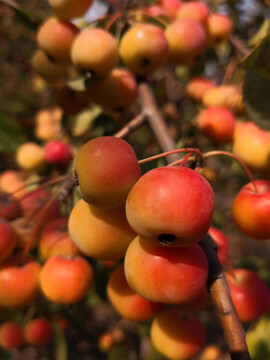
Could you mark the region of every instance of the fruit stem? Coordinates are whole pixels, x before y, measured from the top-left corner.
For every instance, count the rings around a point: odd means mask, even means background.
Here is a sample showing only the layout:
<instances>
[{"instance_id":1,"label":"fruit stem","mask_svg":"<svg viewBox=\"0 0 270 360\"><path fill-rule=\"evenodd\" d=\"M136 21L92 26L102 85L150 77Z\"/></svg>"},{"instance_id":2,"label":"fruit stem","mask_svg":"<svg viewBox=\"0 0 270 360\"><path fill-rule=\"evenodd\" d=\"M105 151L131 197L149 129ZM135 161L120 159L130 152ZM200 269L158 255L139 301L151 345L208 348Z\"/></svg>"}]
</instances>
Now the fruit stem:
<instances>
[{"instance_id":1,"label":"fruit stem","mask_svg":"<svg viewBox=\"0 0 270 360\"><path fill-rule=\"evenodd\" d=\"M43 217L46 213L48 210L48 209L52 203L58 196L65 187L66 186L66 182L61 186L60 186L58 190L51 196L49 200L46 204L42 209L43 210L39 211L36 215L37 217L37 221L35 225L32 233L23 251L23 257L24 259L27 255L31 247L32 242L33 242L36 235L39 229L43 219ZM66 180L67 181L70 179Z\"/></svg>"},{"instance_id":2,"label":"fruit stem","mask_svg":"<svg viewBox=\"0 0 270 360\"><path fill-rule=\"evenodd\" d=\"M205 159L211 157L211 156L222 155L230 157L237 161L243 168L244 169L252 184L253 184L254 190L257 193L259 193L255 180L251 172L247 166L241 158L234 154L233 153L221 150L213 150L215 151L210 151L203 154L203 158Z\"/></svg>"},{"instance_id":3,"label":"fruit stem","mask_svg":"<svg viewBox=\"0 0 270 360\"><path fill-rule=\"evenodd\" d=\"M193 153L197 154L200 158L201 161L203 161L203 158L201 153L200 150L199 150L195 148L184 148L180 149L177 149L161 153L138 161L139 164L141 164L154 160L170 155L185 152L189 152L188 156L186 156L182 159L177 160L172 164L176 164L180 162L180 166L182 166L181 164L186 161L189 156ZM172 165L170 164L169 164L170 166Z\"/></svg>"},{"instance_id":4,"label":"fruit stem","mask_svg":"<svg viewBox=\"0 0 270 360\"><path fill-rule=\"evenodd\" d=\"M189 153L184 156L186 157L184 157L179 165L181 167L183 167L188 158L192 155L192 152L189 152Z\"/></svg>"}]
</instances>

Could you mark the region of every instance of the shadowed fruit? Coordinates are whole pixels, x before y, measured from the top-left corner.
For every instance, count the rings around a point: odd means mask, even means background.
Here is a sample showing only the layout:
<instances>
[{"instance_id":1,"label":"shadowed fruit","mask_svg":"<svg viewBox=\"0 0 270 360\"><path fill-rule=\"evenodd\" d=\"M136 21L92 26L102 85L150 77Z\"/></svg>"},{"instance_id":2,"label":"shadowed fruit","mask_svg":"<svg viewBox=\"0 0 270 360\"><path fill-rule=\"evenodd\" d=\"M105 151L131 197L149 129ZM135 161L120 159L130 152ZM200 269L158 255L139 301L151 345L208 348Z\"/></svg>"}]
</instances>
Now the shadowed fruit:
<instances>
[{"instance_id":1,"label":"shadowed fruit","mask_svg":"<svg viewBox=\"0 0 270 360\"><path fill-rule=\"evenodd\" d=\"M68 225L70 237L83 253L90 257L91 257L103 260L117 260L123 257L129 244L136 235L130 227L126 219L124 207L110 209L106 209L92 206L81 199L77 203L72 210L69 219L69 223Z\"/></svg>"},{"instance_id":2,"label":"shadowed fruit","mask_svg":"<svg viewBox=\"0 0 270 360\"><path fill-rule=\"evenodd\" d=\"M114 270L109 279L107 285L107 292L108 298L114 307L121 316L130 320L135 321L144 321L150 319L164 308L164 304L156 303L150 301L145 299L131 289L125 277L124 269L124 265L121 264Z\"/></svg>"},{"instance_id":3,"label":"shadowed fruit","mask_svg":"<svg viewBox=\"0 0 270 360\"><path fill-rule=\"evenodd\" d=\"M205 331L203 326L197 318L190 314L181 312L181 309L174 307L165 310L155 317L150 330L150 337L153 344L158 351L169 359L176 360L187 360L192 358L198 354L203 348L205 340Z\"/></svg>"},{"instance_id":4,"label":"shadowed fruit","mask_svg":"<svg viewBox=\"0 0 270 360\"><path fill-rule=\"evenodd\" d=\"M32 320L27 323L24 329L24 334L26 342L34 346L44 346L48 345L48 344L52 338L52 325L50 321L44 318L37 318Z\"/></svg>"},{"instance_id":5,"label":"shadowed fruit","mask_svg":"<svg viewBox=\"0 0 270 360\"><path fill-rule=\"evenodd\" d=\"M21 347L24 343L23 334L22 328L17 324L10 321L6 321L1 324L0 329L0 346L6 349L12 349Z\"/></svg>"},{"instance_id":6,"label":"shadowed fruit","mask_svg":"<svg viewBox=\"0 0 270 360\"><path fill-rule=\"evenodd\" d=\"M75 0L48 0L49 3L52 8L53 11L58 18L67 20L83 16L86 11L90 6L92 4L93 0L79 0L81 1Z\"/></svg>"},{"instance_id":7,"label":"shadowed fruit","mask_svg":"<svg viewBox=\"0 0 270 360\"><path fill-rule=\"evenodd\" d=\"M16 235L12 227L6 219L0 218L0 263L11 255L15 247L16 243Z\"/></svg>"}]
</instances>

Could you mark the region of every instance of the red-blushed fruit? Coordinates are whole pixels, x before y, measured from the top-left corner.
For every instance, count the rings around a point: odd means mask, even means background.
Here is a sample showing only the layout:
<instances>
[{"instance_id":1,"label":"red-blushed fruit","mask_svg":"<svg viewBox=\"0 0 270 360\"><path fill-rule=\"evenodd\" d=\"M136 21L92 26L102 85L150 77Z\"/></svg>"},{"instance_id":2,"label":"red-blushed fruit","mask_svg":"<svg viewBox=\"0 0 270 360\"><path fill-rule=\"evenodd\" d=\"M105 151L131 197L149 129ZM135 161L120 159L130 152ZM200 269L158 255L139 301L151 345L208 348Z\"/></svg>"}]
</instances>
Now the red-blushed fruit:
<instances>
[{"instance_id":1,"label":"red-blushed fruit","mask_svg":"<svg viewBox=\"0 0 270 360\"><path fill-rule=\"evenodd\" d=\"M254 320L263 314L267 312L270 308L270 291L268 287L264 281L254 272L250 270L241 268L236 268L238 269L233 269L225 273L227 281L231 291L231 297L237 313L239 318L243 322L249 322Z\"/></svg>"},{"instance_id":2,"label":"red-blushed fruit","mask_svg":"<svg viewBox=\"0 0 270 360\"><path fill-rule=\"evenodd\" d=\"M219 260L222 265L226 264L228 261L228 255L229 241L226 235L220 230L216 228L212 227L210 227L208 231L209 235L211 236L213 240L216 244L218 248L217 249L217 255Z\"/></svg>"},{"instance_id":3,"label":"red-blushed fruit","mask_svg":"<svg viewBox=\"0 0 270 360\"><path fill-rule=\"evenodd\" d=\"M206 25L207 33L207 42L209 46L215 46L224 41L228 39L231 33L232 29L232 22L230 18L226 15L216 13L212 13L208 16Z\"/></svg>"},{"instance_id":4,"label":"red-blushed fruit","mask_svg":"<svg viewBox=\"0 0 270 360\"><path fill-rule=\"evenodd\" d=\"M73 208L70 215L68 226L70 237L83 253L90 257L91 257L103 260L117 260L124 257L127 248L136 235L130 227L126 219L124 207L110 209L106 209L92 206L81 199L77 203Z\"/></svg>"},{"instance_id":5,"label":"red-blushed fruit","mask_svg":"<svg viewBox=\"0 0 270 360\"><path fill-rule=\"evenodd\" d=\"M26 142L24 143L18 147L16 154L16 161L17 163L22 169L32 171L37 171L43 168L45 163L44 153L44 149L40 146L34 142Z\"/></svg>"},{"instance_id":6,"label":"red-blushed fruit","mask_svg":"<svg viewBox=\"0 0 270 360\"><path fill-rule=\"evenodd\" d=\"M34 54L31 60L31 63L33 67L34 71L35 71L47 82L51 85L58 85L64 83L65 79L67 79L68 75L68 70L67 66L60 65L52 62L48 58L44 51L38 49Z\"/></svg>"},{"instance_id":7,"label":"red-blushed fruit","mask_svg":"<svg viewBox=\"0 0 270 360\"><path fill-rule=\"evenodd\" d=\"M53 11L58 18L67 20L83 16L86 11L91 5L93 1L94 0L79 0L81 1L75 0L48 0L49 3L52 8Z\"/></svg>"},{"instance_id":8,"label":"red-blushed fruit","mask_svg":"<svg viewBox=\"0 0 270 360\"><path fill-rule=\"evenodd\" d=\"M149 301L145 299L138 294L132 290L127 282L124 271L124 265L122 264L116 268L110 276L107 285L107 294L108 298L114 307L121 316L130 320L135 321L144 321L150 319L164 308L164 304Z\"/></svg>"},{"instance_id":9,"label":"red-blushed fruit","mask_svg":"<svg viewBox=\"0 0 270 360\"><path fill-rule=\"evenodd\" d=\"M104 353L106 353L110 351L115 345L115 341L111 333L107 332L101 334L98 339L98 346L100 351Z\"/></svg>"},{"instance_id":10,"label":"red-blushed fruit","mask_svg":"<svg viewBox=\"0 0 270 360\"><path fill-rule=\"evenodd\" d=\"M105 110L112 111L120 111L131 107L135 102L137 98L138 92L137 87L137 83L135 77L131 72L126 69L118 68L114 68L108 75L108 76L101 80L91 86L91 91L94 102L102 106Z\"/></svg>"},{"instance_id":11,"label":"red-blushed fruit","mask_svg":"<svg viewBox=\"0 0 270 360\"><path fill-rule=\"evenodd\" d=\"M52 140L46 144L44 149L45 155L45 161L49 164L53 165L57 165L64 169L67 168L70 163L72 159L72 154L71 147L66 143L60 140Z\"/></svg>"},{"instance_id":12,"label":"red-blushed fruit","mask_svg":"<svg viewBox=\"0 0 270 360\"><path fill-rule=\"evenodd\" d=\"M214 196L213 191L209 183L197 172L189 168L180 166L168 167L157 168L149 171L142 176L133 187L129 193L126 203L126 209L127 219L131 227L137 234L161 243L165 245L180 246L185 246L193 244L201 240L206 234L211 222L214 209Z\"/></svg>"},{"instance_id":13,"label":"red-blushed fruit","mask_svg":"<svg viewBox=\"0 0 270 360\"><path fill-rule=\"evenodd\" d=\"M161 0L161 5L163 8L167 17L170 19L175 19L177 11L178 11L180 7L181 9L182 3L180 0Z\"/></svg>"},{"instance_id":14,"label":"red-blushed fruit","mask_svg":"<svg viewBox=\"0 0 270 360\"><path fill-rule=\"evenodd\" d=\"M81 253L79 249L71 239L68 232L68 218L58 218L49 222L44 228L41 235L39 243L39 252L41 257L45 260L53 256L58 255L78 255Z\"/></svg>"},{"instance_id":15,"label":"red-blushed fruit","mask_svg":"<svg viewBox=\"0 0 270 360\"><path fill-rule=\"evenodd\" d=\"M236 123L236 119L233 113L228 109L220 107L210 107L200 112L197 118L197 125L200 130L214 141L218 143L222 143L231 141L233 137Z\"/></svg>"},{"instance_id":16,"label":"red-blushed fruit","mask_svg":"<svg viewBox=\"0 0 270 360\"><path fill-rule=\"evenodd\" d=\"M72 304L78 302L84 298L90 289L93 283L93 271L91 265L81 256L70 257L58 255L48 259L43 266L40 273L40 284L43 294L51 301L64 304Z\"/></svg>"},{"instance_id":17,"label":"red-blushed fruit","mask_svg":"<svg viewBox=\"0 0 270 360\"><path fill-rule=\"evenodd\" d=\"M29 192L27 197L26 197L21 201L21 205L23 212L24 217L32 218L38 214L36 213L43 209L50 200L53 195L50 191L43 188L39 188L30 192ZM45 223L60 216L60 205L58 201L54 200L48 207L46 211L42 216L43 223Z\"/></svg>"},{"instance_id":18,"label":"red-blushed fruit","mask_svg":"<svg viewBox=\"0 0 270 360\"><path fill-rule=\"evenodd\" d=\"M18 348L22 346L24 342L22 328L17 324L10 321L5 321L7 322L3 322L0 326L0 346L6 349L9 349Z\"/></svg>"},{"instance_id":19,"label":"red-blushed fruit","mask_svg":"<svg viewBox=\"0 0 270 360\"><path fill-rule=\"evenodd\" d=\"M73 64L82 71L89 72L96 77L104 77L117 65L118 61L118 50L116 41L109 31L99 28L87 27L77 35L72 45L71 52L71 56Z\"/></svg>"},{"instance_id":20,"label":"red-blushed fruit","mask_svg":"<svg viewBox=\"0 0 270 360\"><path fill-rule=\"evenodd\" d=\"M200 76L194 78L190 80L186 87L186 91L189 96L193 99L197 101L201 101L204 94L207 90L211 88L215 88L217 86L213 80Z\"/></svg>"},{"instance_id":21,"label":"red-blushed fruit","mask_svg":"<svg viewBox=\"0 0 270 360\"><path fill-rule=\"evenodd\" d=\"M222 353L221 349L217 346L213 344L207 345L200 355L199 360L218 360L222 358Z\"/></svg>"},{"instance_id":22,"label":"red-blushed fruit","mask_svg":"<svg viewBox=\"0 0 270 360\"><path fill-rule=\"evenodd\" d=\"M179 9L176 14L176 18L179 19L191 19L196 21L202 25L206 25L207 19L209 14L209 10L208 6L204 3L199 1L188 1L190 2L183 3L181 7Z\"/></svg>"},{"instance_id":23,"label":"red-blushed fruit","mask_svg":"<svg viewBox=\"0 0 270 360\"><path fill-rule=\"evenodd\" d=\"M205 341L205 331L203 326L199 320L191 314L182 312L178 307L173 307L165 310L156 316L151 326L150 333L151 342L158 351L169 359L176 360L187 360L192 358L198 354L203 348Z\"/></svg>"},{"instance_id":24,"label":"red-blushed fruit","mask_svg":"<svg viewBox=\"0 0 270 360\"><path fill-rule=\"evenodd\" d=\"M1 217L2 217L7 220L13 220L17 218L21 215L22 211L20 204L20 203L15 197L8 193L4 191L0 190L0 209Z\"/></svg>"},{"instance_id":25,"label":"red-blushed fruit","mask_svg":"<svg viewBox=\"0 0 270 360\"><path fill-rule=\"evenodd\" d=\"M0 262L4 261L7 258L11 255L15 247L16 243L16 235L12 227L8 221L2 218L0 218L0 235L1 233L0 240Z\"/></svg>"},{"instance_id":26,"label":"red-blushed fruit","mask_svg":"<svg viewBox=\"0 0 270 360\"><path fill-rule=\"evenodd\" d=\"M137 75L144 76L150 76L158 69L164 66L167 61L168 49L168 44L165 36L163 30L154 24L146 23L138 23L131 26L122 38L119 47L119 53L121 58L130 71Z\"/></svg>"},{"instance_id":27,"label":"red-blushed fruit","mask_svg":"<svg viewBox=\"0 0 270 360\"><path fill-rule=\"evenodd\" d=\"M128 193L132 187L141 176L140 168L134 151L130 145L122 139L111 136L103 136L89 141L80 147L74 159L73 165L75 181L78 183L80 193L83 199L93 205L110 208L118 207L125 204Z\"/></svg>"},{"instance_id":28,"label":"red-blushed fruit","mask_svg":"<svg viewBox=\"0 0 270 360\"><path fill-rule=\"evenodd\" d=\"M50 321L44 318L37 318L28 322L24 328L24 333L25 341L29 344L35 346L44 346L48 345L52 338L52 325Z\"/></svg>"},{"instance_id":29,"label":"red-blushed fruit","mask_svg":"<svg viewBox=\"0 0 270 360\"><path fill-rule=\"evenodd\" d=\"M233 138L232 152L241 158L248 166L257 171L262 171L269 168L270 162L270 134L266 131L258 127L255 123L249 122L237 122Z\"/></svg>"},{"instance_id":30,"label":"red-blushed fruit","mask_svg":"<svg viewBox=\"0 0 270 360\"><path fill-rule=\"evenodd\" d=\"M161 5L157 4L151 4L153 5L149 5L142 8L142 14L147 14L147 18L148 16L155 17L166 16L166 13L164 9Z\"/></svg>"},{"instance_id":31,"label":"red-blushed fruit","mask_svg":"<svg viewBox=\"0 0 270 360\"><path fill-rule=\"evenodd\" d=\"M202 26L197 22L193 20L189 19L178 19L168 25L165 31L165 35L168 41L169 49L168 62L174 65L191 65L198 56L202 54L206 46L206 35L204 30Z\"/></svg>"},{"instance_id":32,"label":"red-blushed fruit","mask_svg":"<svg viewBox=\"0 0 270 360\"><path fill-rule=\"evenodd\" d=\"M68 64L71 62L70 55L71 46L74 39L80 30L75 26L75 25L68 21L62 21L54 17L50 17L43 22L37 33L37 42L39 46L50 58L57 63L64 64Z\"/></svg>"},{"instance_id":33,"label":"red-blushed fruit","mask_svg":"<svg viewBox=\"0 0 270 360\"><path fill-rule=\"evenodd\" d=\"M145 298L151 301L172 304L179 304L188 302L196 298L205 286L208 275L208 264L206 256L201 248L197 244L182 248L176 247L164 247L156 244L151 240L137 236L130 244L126 253L124 267L125 265L125 276L131 288Z\"/></svg>"},{"instance_id":34,"label":"red-blushed fruit","mask_svg":"<svg viewBox=\"0 0 270 360\"><path fill-rule=\"evenodd\" d=\"M41 267L39 263L30 257L21 258L23 254L15 253L0 265L0 305L9 308L19 308L27 305L37 298L40 292L39 285L39 275Z\"/></svg>"},{"instance_id":35,"label":"red-blushed fruit","mask_svg":"<svg viewBox=\"0 0 270 360\"><path fill-rule=\"evenodd\" d=\"M264 180L255 180L254 183L250 182L242 187L232 203L232 216L235 223L244 233L253 238L259 240L263 240L270 239L270 223L269 219L270 213L270 181ZM257 191L254 186L254 185L256 185Z\"/></svg>"}]
</instances>

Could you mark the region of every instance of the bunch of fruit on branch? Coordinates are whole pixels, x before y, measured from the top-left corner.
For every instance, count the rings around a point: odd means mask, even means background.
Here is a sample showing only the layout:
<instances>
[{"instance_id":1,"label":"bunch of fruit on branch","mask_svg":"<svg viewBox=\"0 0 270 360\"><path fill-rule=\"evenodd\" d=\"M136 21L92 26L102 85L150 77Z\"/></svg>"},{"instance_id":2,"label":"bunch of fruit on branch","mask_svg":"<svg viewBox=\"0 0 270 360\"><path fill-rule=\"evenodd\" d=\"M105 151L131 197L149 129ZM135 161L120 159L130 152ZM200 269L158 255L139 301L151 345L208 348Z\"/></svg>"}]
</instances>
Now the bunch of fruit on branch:
<instances>
[{"instance_id":1,"label":"bunch of fruit on branch","mask_svg":"<svg viewBox=\"0 0 270 360\"><path fill-rule=\"evenodd\" d=\"M82 17L93 1L49 0L53 15L42 23L36 35L38 49L32 59L33 70L40 75L57 100L54 107L40 109L34 116L36 141L29 141L19 146L14 157L18 170L6 170L0 174L0 306L4 309L25 309L33 307L41 298L47 302L70 306L85 300L93 288L95 280L95 263L111 264L110 273L106 286L107 298L120 316L133 322L151 321L150 338L155 348L168 359L183 360L191 359L202 351L205 345L205 329L195 312L210 305L208 258L199 243L209 234L216 245L218 259L224 267L233 302L239 318L244 323L252 322L270 310L270 290L266 283L253 271L242 268L232 269L229 259L229 240L223 232L212 225L215 206L215 197L212 187L204 175L208 158L218 155L231 157L239 161L249 179L236 195L232 204L232 217L239 229L261 244L270 239L270 132L250 121L246 121L241 82L217 84L214 79L199 75L186 82L184 89L185 97L198 106L198 114L190 125L203 138L219 149L203 153L187 144L171 153L179 154L179 160L166 166L154 167L143 174L141 164L154 159L138 160L134 150L128 142L116 136L91 136L95 125L83 116L86 109L90 109L93 117L101 113L112 116L112 120L129 130L127 120L138 114L145 116L144 109L139 109L138 103L143 102L139 84L155 82L173 72L174 82L178 81L173 70L195 65L208 49L216 49L228 44L233 31L232 21L227 15L219 14L204 2L194 1L163 0L157 4L133 9L124 9L119 5L113 14L104 17L95 25L73 20ZM0 325L0 345L5 348L17 348L26 343L36 346L46 346L51 340L55 322L65 331L66 327L52 312L49 320L39 316L38 310L32 318L15 323L6 321ZM100 337L99 346L102 351L108 351L115 344L124 340L124 334L115 332ZM171 155L165 152L157 157ZM249 169L256 173L254 178Z\"/></svg>"}]
</instances>

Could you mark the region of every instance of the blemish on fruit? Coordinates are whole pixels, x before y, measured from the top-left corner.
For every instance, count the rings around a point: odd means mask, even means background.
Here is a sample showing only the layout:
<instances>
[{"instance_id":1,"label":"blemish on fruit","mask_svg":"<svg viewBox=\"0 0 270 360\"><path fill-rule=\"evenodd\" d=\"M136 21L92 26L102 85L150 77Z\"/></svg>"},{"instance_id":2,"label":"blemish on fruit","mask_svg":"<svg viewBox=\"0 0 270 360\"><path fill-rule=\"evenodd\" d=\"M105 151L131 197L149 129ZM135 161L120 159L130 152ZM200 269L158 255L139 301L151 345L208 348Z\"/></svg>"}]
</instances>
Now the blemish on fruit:
<instances>
[{"instance_id":1,"label":"blemish on fruit","mask_svg":"<svg viewBox=\"0 0 270 360\"><path fill-rule=\"evenodd\" d=\"M73 179L77 187L78 185L79 187L79 180L77 172L74 170L73 174L74 173Z\"/></svg>"}]
</instances>

